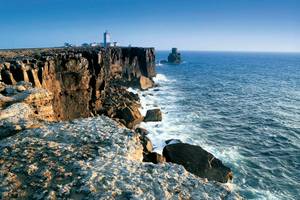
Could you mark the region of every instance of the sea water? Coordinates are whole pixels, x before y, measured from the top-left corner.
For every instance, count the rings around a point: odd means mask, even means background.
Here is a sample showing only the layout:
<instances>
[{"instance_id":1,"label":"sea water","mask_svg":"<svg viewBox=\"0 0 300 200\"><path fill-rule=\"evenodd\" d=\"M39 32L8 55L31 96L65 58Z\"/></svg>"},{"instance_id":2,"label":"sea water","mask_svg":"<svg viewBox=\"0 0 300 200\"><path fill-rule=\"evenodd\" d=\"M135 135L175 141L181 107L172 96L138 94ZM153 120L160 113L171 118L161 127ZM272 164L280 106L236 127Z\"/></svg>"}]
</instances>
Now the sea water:
<instances>
[{"instance_id":1,"label":"sea water","mask_svg":"<svg viewBox=\"0 0 300 200\"><path fill-rule=\"evenodd\" d=\"M147 109L160 108L163 113L163 122L154 122L142 123L143 127L147 128L150 132L149 136L154 144L155 151L161 152L167 139L178 139L188 143L199 145L220 159L234 171L234 190L247 199L300 199L300 54L278 53L245 53L203 52L182 52L184 62L179 65L158 65L155 81L159 86L144 92L139 92L143 107L142 111L144 115ZM167 52L157 52L157 60L167 58Z\"/></svg>"}]
</instances>

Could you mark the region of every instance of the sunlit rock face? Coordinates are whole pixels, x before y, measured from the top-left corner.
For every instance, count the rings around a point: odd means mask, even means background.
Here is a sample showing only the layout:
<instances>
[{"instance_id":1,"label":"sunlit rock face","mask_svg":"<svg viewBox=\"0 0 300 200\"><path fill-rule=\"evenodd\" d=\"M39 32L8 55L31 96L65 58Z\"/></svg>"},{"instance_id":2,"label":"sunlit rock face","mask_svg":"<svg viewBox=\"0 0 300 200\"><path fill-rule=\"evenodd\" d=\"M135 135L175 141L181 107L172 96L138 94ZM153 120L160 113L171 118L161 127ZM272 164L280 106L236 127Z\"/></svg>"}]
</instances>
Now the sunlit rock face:
<instances>
[{"instance_id":1,"label":"sunlit rock face","mask_svg":"<svg viewBox=\"0 0 300 200\"><path fill-rule=\"evenodd\" d=\"M0 52L0 69L1 79L0 81L8 85L16 85L19 81L31 82L34 88L44 88L53 95L52 103L56 120L67 120L82 117L88 117L97 114L117 115L116 111L129 108L131 110L138 111L137 107L138 103L128 101L128 105L123 105L123 108L119 108L121 104L120 100L117 95L112 94L121 92L124 94L129 93L119 89L125 86L141 87L140 82L141 77L151 80L155 75L155 53L153 48L121 48L117 47L107 48L70 48L54 49L24 50L4 51ZM137 122L142 120L140 113L134 113L141 119L132 119ZM114 112L107 110L107 107L115 107ZM115 104L108 103L113 96ZM126 122L126 119L121 119L132 126L133 122ZM109 104L105 108L104 103Z\"/></svg>"},{"instance_id":2,"label":"sunlit rock face","mask_svg":"<svg viewBox=\"0 0 300 200\"><path fill-rule=\"evenodd\" d=\"M47 123L38 128L25 130L15 135L3 139L0 148L0 199L7 199L15 198L20 199L240 199L238 195L230 191L229 186L214 182L208 182L187 172L183 166L168 163L156 164L141 162L143 158L143 147L137 134L126 128L120 128L116 122L103 116L55 123Z\"/></svg>"},{"instance_id":3,"label":"sunlit rock face","mask_svg":"<svg viewBox=\"0 0 300 200\"><path fill-rule=\"evenodd\" d=\"M153 86L153 78L155 74L155 59L154 48L120 48L76 48L0 51L0 193L0 199L180 199L240 199L238 195L231 191L230 185L207 181L188 172L183 166L165 162L165 158L152 151L152 143L142 134L143 130L133 131L136 124L144 120L139 110L140 104L138 95L127 90L128 86L146 89ZM148 115L148 121L157 121L162 119L160 110L156 110L152 117Z\"/></svg>"}]
</instances>

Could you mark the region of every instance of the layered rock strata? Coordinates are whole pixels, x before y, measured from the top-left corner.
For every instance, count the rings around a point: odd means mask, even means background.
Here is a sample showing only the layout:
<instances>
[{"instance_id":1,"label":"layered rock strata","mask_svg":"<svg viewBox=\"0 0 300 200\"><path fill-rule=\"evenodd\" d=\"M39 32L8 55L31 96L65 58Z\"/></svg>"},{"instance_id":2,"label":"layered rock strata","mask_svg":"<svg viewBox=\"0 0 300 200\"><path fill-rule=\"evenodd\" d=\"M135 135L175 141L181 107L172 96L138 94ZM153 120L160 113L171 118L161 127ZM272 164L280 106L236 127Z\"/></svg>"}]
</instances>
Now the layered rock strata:
<instances>
[{"instance_id":1,"label":"layered rock strata","mask_svg":"<svg viewBox=\"0 0 300 200\"><path fill-rule=\"evenodd\" d=\"M102 114L123 115L107 110L103 110L105 104L111 106L120 105L122 100L114 97L114 102L110 102L112 94L120 92L124 94L124 90L119 90L124 86L134 86L142 88L146 88L151 87L152 77L155 77L155 56L153 48L121 48L117 47L111 48L66 48L31 50L0 51L0 80L6 84L13 85L20 81L31 82L35 88L42 88L46 89L53 94L53 99L52 103L56 120L67 120L82 117L88 117L97 114ZM126 122L125 125L132 126L142 119L136 107L139 102L124 106L118 110L123 110L128 113L132 109L136 116L131 124ZM132 96L134 94L127 94ZM138 99L138 97L133 98Z\"/></svg>"}]
</instances>

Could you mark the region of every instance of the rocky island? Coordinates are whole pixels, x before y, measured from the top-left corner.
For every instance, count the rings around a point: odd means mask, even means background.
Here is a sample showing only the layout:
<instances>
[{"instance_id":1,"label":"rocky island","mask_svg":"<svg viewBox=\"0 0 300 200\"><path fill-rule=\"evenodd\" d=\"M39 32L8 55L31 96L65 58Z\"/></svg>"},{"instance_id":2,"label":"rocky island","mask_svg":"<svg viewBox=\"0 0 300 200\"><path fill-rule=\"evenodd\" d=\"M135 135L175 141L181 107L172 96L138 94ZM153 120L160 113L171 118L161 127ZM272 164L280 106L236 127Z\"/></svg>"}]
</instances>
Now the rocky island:
<instances>
[{"instance_id":1,"label":"rocky island","mask_svg":"<svg viewBox=\"0 0 300 200\"><path fill-rule=\"evenodd\" d=\"M163 60L159 62L162 64L180 64L182 61L181 57L181 53L179 53L177 48L172 48L171 52L168 56L168 60Z\"/></svg>"},{"instance_id":2,"label":"rocky island","mask_svg":"<svg viewBox=\"0 0 300 200\"><path fill-rule=\"evenodd\" d=\"M12 50L0 51L0 179L0 199L240 199L239 195L232 191L230 185L226 183L232 180L232 171L211 154L200 147L175 141L167 141L162 156L153 151L152 143L147 137L147 130L139 128L138 124L143 121L158 121L163 119L160 110L149 110L144 118L139 110L141 106L138 95L128 91L128 86L145 90L156 85L153 80L156 74L155 69L155 52L153 48L117 47L103 48L99 47L75 48L34 49Z\"/></svg>"}]
</instances>

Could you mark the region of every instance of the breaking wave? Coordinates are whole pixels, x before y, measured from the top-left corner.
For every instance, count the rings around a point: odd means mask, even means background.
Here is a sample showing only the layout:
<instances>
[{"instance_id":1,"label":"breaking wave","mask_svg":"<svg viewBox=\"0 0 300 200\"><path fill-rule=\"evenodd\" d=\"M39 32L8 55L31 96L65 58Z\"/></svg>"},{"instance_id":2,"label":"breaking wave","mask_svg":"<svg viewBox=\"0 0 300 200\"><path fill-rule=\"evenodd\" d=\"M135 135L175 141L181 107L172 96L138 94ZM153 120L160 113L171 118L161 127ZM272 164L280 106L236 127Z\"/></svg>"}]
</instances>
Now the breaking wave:
<instances>
[{"instance_id":1,"label":"breaking wave","mask_svg":"<svg viewBox=\"0 0 300 200\"><path fill-rule=\"evenodd\" d=\"M185 53L186 62L180 65L165 65L161 67L157 67L158 73L154 80L159 86L146 91L133 91L139 93L142 105L141 111L144 115L148 109L161 108L163 115L163 122L150 122L140 124L150 132L149 136L154 145L154 150L161 153L167 139L179 139L184 142L199 145L220 159L234 171L234 181L232 187L243 196L248 199L297 199L300 192L300 175L299 171L300 165L300 86L300 55L278 54L267 54L207 53Z\"/></svg>"}]
</instances>

